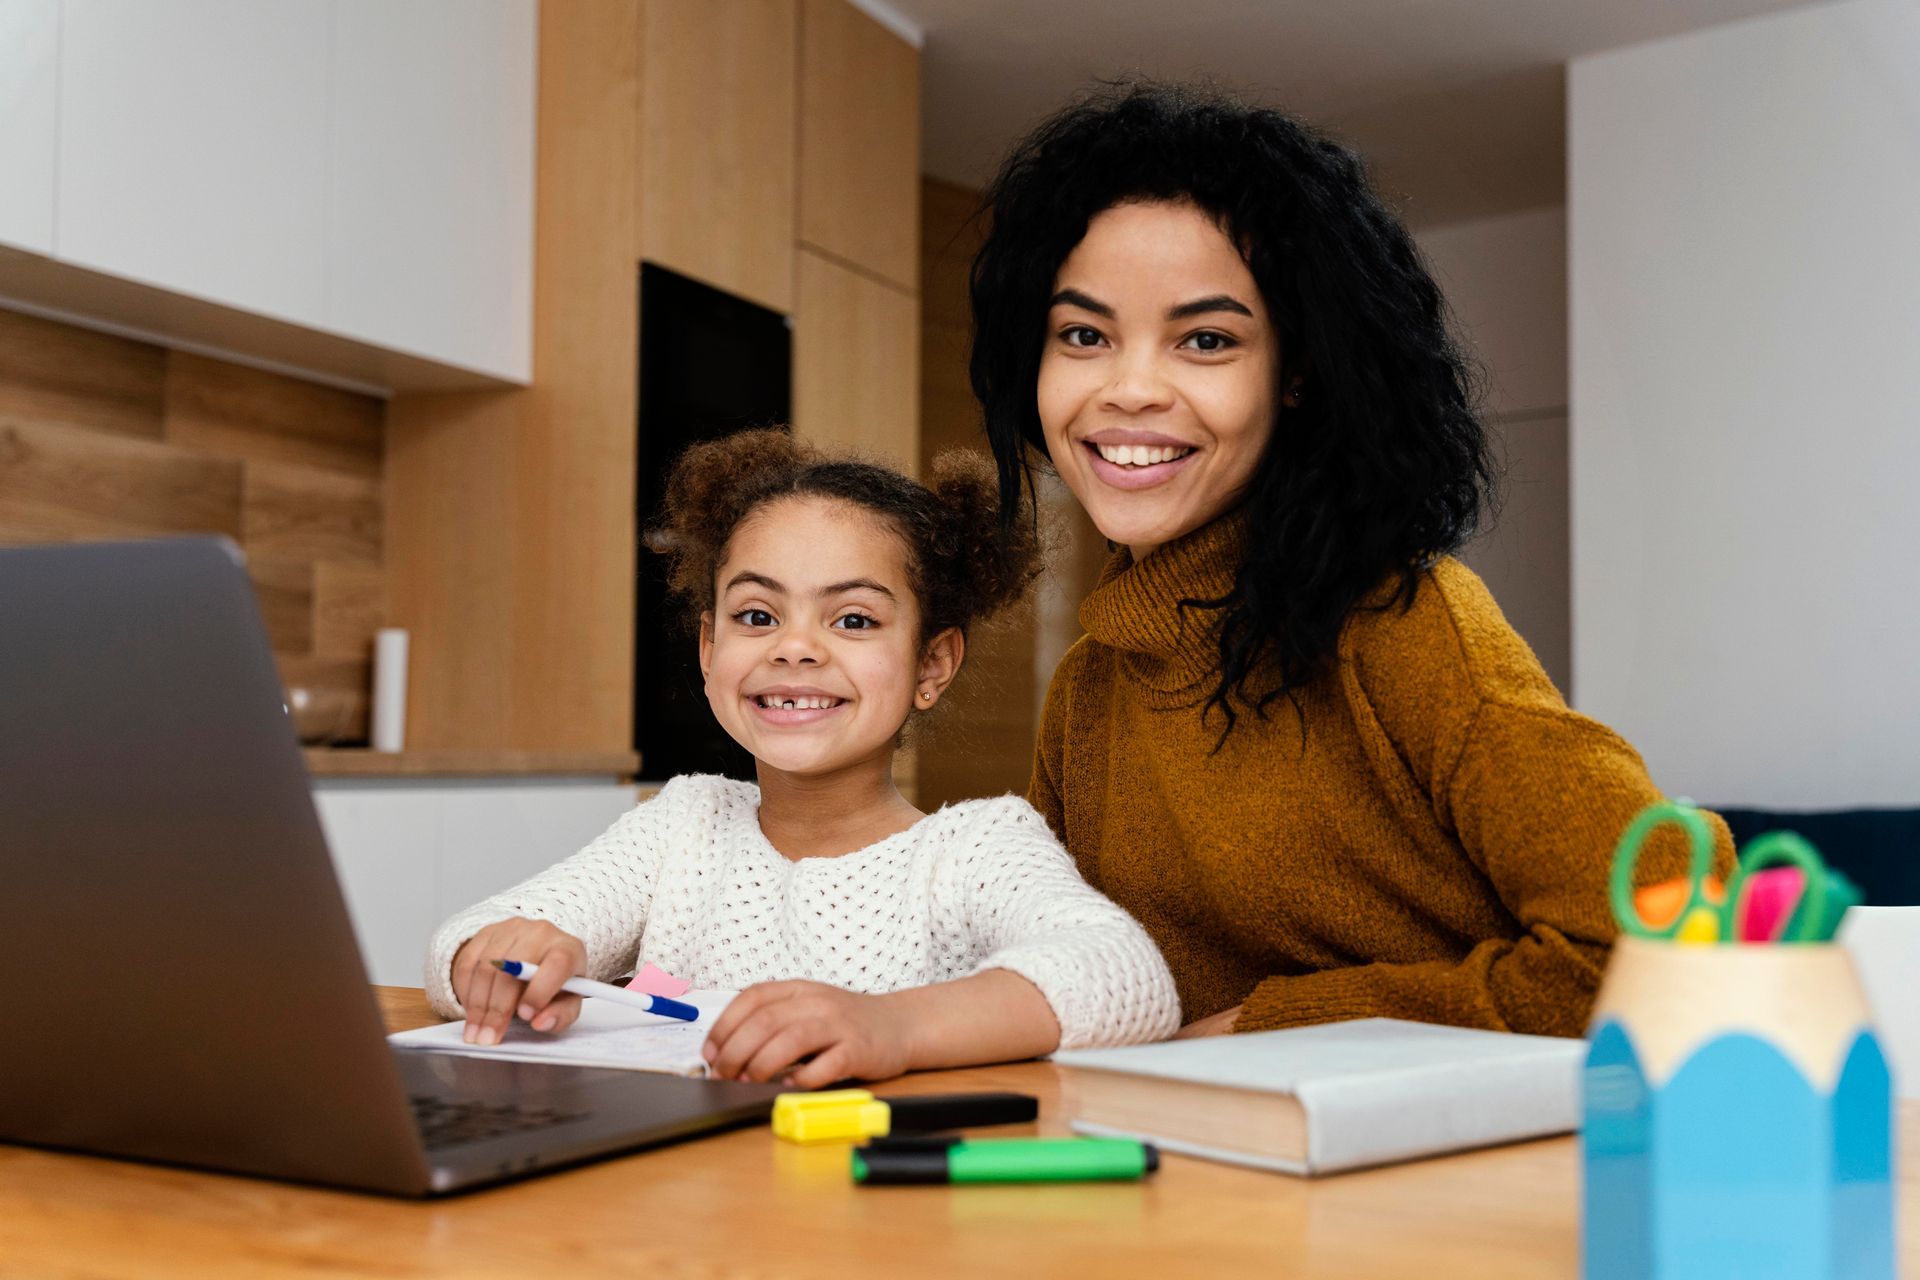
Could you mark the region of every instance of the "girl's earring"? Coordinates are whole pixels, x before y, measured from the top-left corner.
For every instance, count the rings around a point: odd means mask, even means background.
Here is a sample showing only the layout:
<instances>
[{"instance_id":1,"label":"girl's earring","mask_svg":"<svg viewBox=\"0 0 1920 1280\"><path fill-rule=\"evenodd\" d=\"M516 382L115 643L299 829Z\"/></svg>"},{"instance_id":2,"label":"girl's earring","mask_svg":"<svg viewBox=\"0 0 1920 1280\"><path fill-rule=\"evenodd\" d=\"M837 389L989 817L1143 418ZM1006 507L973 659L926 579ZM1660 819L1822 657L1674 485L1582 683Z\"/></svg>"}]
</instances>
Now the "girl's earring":
<instances>
[{"instance_id":1,"label":"girl's earring","mask_svg":"<svg viewBox=\"0 0 1920 1280\"><path fill-rule=\"evenodd\" d=\"M921 690L919 696L922 701L931 701L933 694L929 691L925 690Z\"/></svg>"}]
</instances>

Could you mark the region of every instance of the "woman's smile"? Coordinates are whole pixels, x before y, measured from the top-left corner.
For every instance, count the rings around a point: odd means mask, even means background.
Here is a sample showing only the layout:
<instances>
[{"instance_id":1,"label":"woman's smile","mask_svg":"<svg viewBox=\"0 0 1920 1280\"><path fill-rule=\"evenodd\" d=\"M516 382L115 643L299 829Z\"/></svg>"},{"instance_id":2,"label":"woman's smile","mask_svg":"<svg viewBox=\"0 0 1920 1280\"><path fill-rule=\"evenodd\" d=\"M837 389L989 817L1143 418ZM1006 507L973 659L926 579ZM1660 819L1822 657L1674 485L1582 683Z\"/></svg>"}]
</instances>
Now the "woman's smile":
<instances>
[{"instance_id":1,"label":"woman's smile","mask_svg":"<svg viewBox=\"0 0 1920 1280\"><path fill-rule=\"evenodd\" d=\"M1079 441L1081 448L1090 454L1089 469L1096 479L1117 489L1139 490L1165 483L1177 476L1201 451L1195 446L1158 433L1116 428L1095 432Z\"/></svg>"}]
</instances>

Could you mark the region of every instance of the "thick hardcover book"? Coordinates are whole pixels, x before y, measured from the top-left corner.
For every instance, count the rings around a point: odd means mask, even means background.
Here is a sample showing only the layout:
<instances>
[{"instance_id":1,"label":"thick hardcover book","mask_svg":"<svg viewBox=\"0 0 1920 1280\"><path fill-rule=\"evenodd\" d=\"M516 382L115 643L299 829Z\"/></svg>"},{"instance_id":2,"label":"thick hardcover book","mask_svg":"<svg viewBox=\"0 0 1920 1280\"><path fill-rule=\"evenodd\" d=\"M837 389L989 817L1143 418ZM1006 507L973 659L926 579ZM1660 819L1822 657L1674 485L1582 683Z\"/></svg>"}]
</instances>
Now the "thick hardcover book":
<instances>
[{"instance_id":1,"label":"thick hardcover book","mask_svg":"<svg viewBox=\"0 0 1920 1280\"><path fill-rule=\"evenodd\" d=\"M1387 1019L1366 1019L1312 1027L1058 1053L1053 1060L1071 1071L1073 1128L1084 1133L1151 1139L1166 1150L1305 1176L1340 1171L1577 1130L1585 1041L1482 1031Z\"/></svg>"}]
</instances>

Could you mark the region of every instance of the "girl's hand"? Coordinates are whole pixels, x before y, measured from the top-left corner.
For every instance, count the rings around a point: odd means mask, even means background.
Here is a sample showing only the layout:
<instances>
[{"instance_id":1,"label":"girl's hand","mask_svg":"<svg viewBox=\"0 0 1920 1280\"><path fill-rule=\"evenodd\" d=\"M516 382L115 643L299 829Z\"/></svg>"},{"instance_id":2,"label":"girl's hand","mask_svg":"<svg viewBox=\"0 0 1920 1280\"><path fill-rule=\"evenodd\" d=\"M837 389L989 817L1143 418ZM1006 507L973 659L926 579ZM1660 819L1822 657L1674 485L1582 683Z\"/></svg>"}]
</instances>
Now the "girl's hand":
<instances>
[{"instance_id":1,"label":"girl's hand","mask_svg":"<svg viewBox=\"0 0 1920 1280\"><path fill-rule=\"evenodd\" d=\"M1173 1039L1193 1038L1231 1033L1243 1006L1235 1006L1221 1012L1188 1024L1175 1033Z\"/></svg>"},{"instance_id":2,"label":"girl's hand","mask_svg":"<svg viewBox=\"0 0 1920 1280\"><path fill-rule=\"evenodd\" d=\"M771 1080L811 1055L811 1060L792 1072L787 1081L798 1090L816 1088L844 1078L885 1079L901 1074L911 1067L912 1020L892 997L859 994L812 981L782 981L751 986L731 1002L715 1025L702 1052L716 1078L761 1081Z\"/></svg>"},{"instance_id":3,"label":"girl's hand","mask_svg":"<svg viewBox=\"0 0 1920 1280\"><path fill-rule=\"evenodd\" d=\"M467 1014L462 1040L483 1045L499 1044L515 1012L536 1030L546 1032L564 1029L579 1015L581 997L558 990L567 979L586 973L586 949L579 939L546 922L515 918L487 926L467 941L456 954L451 973L453 991ZM511 977L489 963L494 960L518 960L537 964L539 971L530 981Z\"/></svg>"}]
</instances>

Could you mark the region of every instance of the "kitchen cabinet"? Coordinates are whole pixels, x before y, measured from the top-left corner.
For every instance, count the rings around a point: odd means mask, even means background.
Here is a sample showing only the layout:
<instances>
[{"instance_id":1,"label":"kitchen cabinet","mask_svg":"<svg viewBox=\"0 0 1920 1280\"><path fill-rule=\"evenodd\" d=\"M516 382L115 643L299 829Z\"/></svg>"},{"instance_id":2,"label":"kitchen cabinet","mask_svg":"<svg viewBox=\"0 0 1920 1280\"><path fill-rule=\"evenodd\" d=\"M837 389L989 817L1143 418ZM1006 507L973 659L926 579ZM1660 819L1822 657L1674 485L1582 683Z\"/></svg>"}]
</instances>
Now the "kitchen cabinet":
<instances>
[{"instance_id":1,"label":"kitchen cabinet","mask_svg":"<svg viewBox=\"0 0 1920 1280\"><path fill-rule=\"evenodd\" d=\"M255 0L63 0L59 63L56 256L65 262L273 318L323 325L326 293L327 123L330 5L319 0L263 4Z\"/></svg>"},{"instance_id":2,"label":"kitchen cabinet","mask_svg":"<svg viewBox=\"0 0 1920 1280\"><path fill-rule=\"evenodd\" d=\"M795 90L798 25L797 0L727 0L723 3L686 4L676 0L649 0L644 9L642 87L641 256L783 313L793 309L795 158Z\"/></svg>"},{"instance_id":3,"label":"kitchen cabinet","mask_svg":"<svg viewBox=\"0 0 1920 1280\"><path fill-rule=\"evenodd\" d=\"M334 0L327 150L327 327L379 344L524 382L531 381L535 45L536 7L529 0Z\"/></svg>"},{"instance_id":4,"label":"kitchen cabinet","mask_svg":"<svg viewBox=\"0 0 1920 1280\"><path fill-rule=\"evenodd\" d=\"M531 382L537 0L0 0L0 242L29 252L0 258L0 299L172 345L216 351L377 389L441 389Z\"/></svg>"},{"instance_id":5,"label":"kitchen cabinet","mask_svg":"<svg viewBox=\"0 0 1920 1280\"><path fill-rule=\"evenodd\" d=\"M911 290L919 288L919 51L846 0L806 0L801 12L799 240Z\"/></svg>"},{"instance_id":6,"label":"kitchen cabinet","mask_svg":"<svg viewBox=\"0 0 1920 1280\"><path fill-rule=\"evenodd\" d=\"M793 421L796 432L814 441L878 456L910 473L917 472L919 448L919 302L915 296L804 248L800 251L794 335Z\"/></svg>"},{"instance_id":7,"label":"kitchen cabinet","mask_svg":"<svg viewBox=\"0 0 1920 1280\"><path fill-rule=\"evenodd\" d=\"M606 780L417 780L325 779L314 784L315 800L370 980L379 984L417 986L432 929L454 912L502 890L578 851L636 803L635 787Z\"/></svg>"},{"instance_id":8,"label":"kitchen cabinet","mask_svg":"<svg viewBox=\"0 0 1920 1280\"><path fill-rule=\"evenodd\" d=\"M0 176L0 243L42 254L51 253L53 238L56 126L56 63L60 0L0 0L0 122Z\"/></svg>"}]
</instances>

